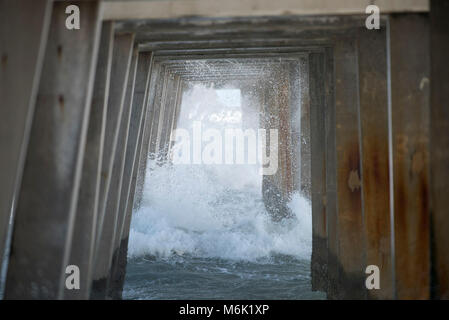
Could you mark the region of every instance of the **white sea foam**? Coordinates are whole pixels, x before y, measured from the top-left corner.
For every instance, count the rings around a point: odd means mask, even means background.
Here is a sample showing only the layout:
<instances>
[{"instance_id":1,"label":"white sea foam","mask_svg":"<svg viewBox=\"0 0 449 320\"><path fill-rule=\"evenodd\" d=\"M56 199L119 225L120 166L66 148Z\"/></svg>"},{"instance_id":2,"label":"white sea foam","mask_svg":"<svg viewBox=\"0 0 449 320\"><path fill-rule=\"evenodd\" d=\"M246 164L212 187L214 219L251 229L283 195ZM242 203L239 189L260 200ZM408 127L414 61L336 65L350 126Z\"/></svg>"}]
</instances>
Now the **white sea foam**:
<instances>
[{"instance_id":1,"label":"white sea foam","mask_svg":"<svg viewBox=\"0 0 449 320\"><path fill-rule=\"evenodd\" d=\"M252 261L278 253L309 259L311 251L311 211L309 202L298 194L294 194L289 204L297 219L284 227L271 222L262 202L259 184L242 183L241 171L232 173L232 168L226 167L228 174L224 174L221 169L201 166L157 166L153 163L148 164L153 169L148 171L142 208L133 217L130 235L129 256L153 255L167 257L173 254L190 254L196 256L248 260ZM221 174L213 174L217 171Z\"/></svg>"},{"instance_id":2,"label":"white sea foam","mask_svg":"<svg viewBox=\"0 0 449 320\"><path fill-rule=\"evenodd\" d=\"M273 223L265 209L261 196L261 178L258 165L170 165L158 166L149 160L143 202L140 210L133 215L128 252L129 257L148 255L168 257L174 254L181 255L189 254L193 256L253 261L277 254L284 254L306 259L310 259L312 232L310 203L297 193L293 195L289 205L297 219L283 226ZM188 128L192 121L206 119L214 114L226 114L226 108L213 92L214 89L199 86L187 93L183 101L179 126ZM241 127L241 123L230 122L225 119L220 123L213 122L208 124L212 127ZM230 110L239 111L236 106L230 106ZM202 104L198 108L198 101L208 101ZM256 117L253 123L259 123ZM239 99L229 99L235 102Z\"/></svg>"}]
</instances>

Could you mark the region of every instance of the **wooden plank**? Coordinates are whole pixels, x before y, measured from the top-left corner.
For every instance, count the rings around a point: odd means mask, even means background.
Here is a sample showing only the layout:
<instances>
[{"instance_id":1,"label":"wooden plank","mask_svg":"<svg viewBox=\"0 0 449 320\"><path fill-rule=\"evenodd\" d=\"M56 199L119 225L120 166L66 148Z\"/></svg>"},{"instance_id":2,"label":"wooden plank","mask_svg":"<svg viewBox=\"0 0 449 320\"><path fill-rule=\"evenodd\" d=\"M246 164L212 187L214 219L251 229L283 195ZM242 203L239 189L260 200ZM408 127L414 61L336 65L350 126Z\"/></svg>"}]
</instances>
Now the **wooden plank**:
<instances>
[{"instance_id":1,"label":"wooden plank","mask_svg":"<svg viewBox=\"0 0 449 320\"><path fill-rule=\"evenodd\" d=\"M173 117L175 105L176 93L176 83L175 78L173 74L169 73L168 76L168 80L166 93L165 106L164 108L165 112L162 127L161 129L160 146L159 145L161 161L166 163L168 153L169 143L171 131Z\"/></svg>"},{"instance_id":2,"label":"wooden plank","mask_svg":"<svg viewBox=\"0 0 449 320\"><path fill-rule=\"evenodd\" d=\"M297 99L299 100L299 139L297 148L299 149L299 192L310 201L311 199L311 161L310 138L310 108L309 87L308 78L309 80L308 67L308 60L305 58L301 58L298 63L298 67L299 95Z\"/></svg>"},{"instance_id":3,"label":"wooden plank","mask_svg":"<svg viewBox=\"0 0 449 320\"><path fill-rule=\"evenodd\" d=\"M130 229L133 211L139 209L134 209L134 203L135 204L137 180L139 171L139 165L143 149L143 145L145 138L144 132L151 128L147 124L147 122L151 122L150 102L149 98L146 104L146 111L141 124L137 147L137 152L134 161L132 176L128 201L127 200L126 214L124 222L122 238L121 239L116 274L114 280L116 281L115 285L117 289L117 295L121 295L125 279L127 260L128 245ZM152 91L150 87L147 91L150 95Z\"/></svg>"},{"instance_id":4,"label":"wooden plank","mask_svg":"<svg viewBox=\"0 0 449 320\"><path fill-rule=\"evenodd\" d=\"M361 168L363 186L362 190L364 221L364 229L366 245L366 266L374 265L380 268L380 290L371 290L367 291L368 298L379 299L394 299L394 287L390 214L389 138L387 70L387 28L383 26L378 30L369 30L364 27L360 28L358 34L358 62L359 80L361 143L362 155L361 159L362 169Z\"/></svg>"},{"instance_id":5,"label":"wooden plank","mask_svg":"<svg viewBox=\"0 0 449 320\"><path fill-rule=\"evenodd\" d=\"M430 121L431 125L430 134L430 149L431 187L430 187L432 207L433 241L433 257L434 283L435 287L432 298L449 299L449 254L448 250L449 238L449 198L447 194L449 187L449 135L444 133L449 133L449 65L447 61L449 54L449 2L441 0L431 0L430 24L431 34L431 102Z\"/></svg>"},{"instance_id":6,"label":"wooden plank","mask_svg":"<svg viewBox=\"0 0 449 320\"><path fill-rule=\"evenodd\" d=\"M89 299L94 259L95 236L97 225L98 207L100 183L100 176L105 132L110 76L112 57L114 27L112 22L104 22L102 26L101 38L92 99L86 143L84 154L82 174L79 190L79 194L69 264L78 266L80 271L80 288L77 290L65 290L64 295L64 299Z\"/></svg>"},{"instance_id":7,"label":"wooden plank","mask_svg":"<svg viewBox=\"0 0 449 320\"><path fill-rule=\"evenodd\" d=\"M108 296L114 299L121 299L121 288L122 278L124 278L126 269L118 269L119 259L122 252L121 248L122 236L127 213L126 209L129 196L130 187L133 173L133 168L137 151L141 122L146 110L148 89L150 74L150 69L152 54L151 52L139 53L137 67L136 80L134 90L134 96L132 100L132 107L127 146L126 147L126 155L120 199L120 203L118 212L119 214L115 236L112 263L112 271L108 287Z\"/></svg>"},{"instance_id":8,"label":"wooden plank","mask_svg":"<svg viewBox=\"0 0 449 320\"><path fill-rule=\"evenodd\" d=\"M107 112L107 116L102 164L98 216L96 238L96 247L98 247L99 238L101 234L103 224L107 195L109 188L114 158L117 142L120 122L121 120L126 90L127 81L129 66L131 59L131 50L132 42L127 34L114 35L113 53Z\"/></svg>"},{"instance_id":9,"label":"wooden plank","mask_svg":"<svg viewBox=\"0 0 449 320\"><path fill-rule=\"evenodd\" d=\"M288 0L279 0L274 2L267 0L229 0L225 2L214 3L207 0L186 0L182 1L170 0L168 1L112 1L106 3L105 13L106 19L135 19L178 18L188 16L223 17L236 16L244 17L249 16L277 16L286 14L295 15L364 14L367 6L373 3L371 0L346 0L342 1L328 0L321 0L318 6L315 1L301 0L290 1ZM376 4L380 6L382 13L393 12L413 12L428 11L428 0L396 0L394 1L376 1Z\"/></svg>"},{"instance_id":10,"label":"wooden plank","mask_svg":"<svg viewBox=\"0 0 449 320\"><path fill-rule=\"evenodd\" d=\"M155 143L155 139L151 139L156 135L156 127L153 125L158 118L160 110L159 106L162 87L164 70L160 64L154 64L152 72L150 84L148 113L146 117L141 150L139 156L139 164L137 170L137 178L135 194L135 199L132 206L136 209L140 207L142 199L144 186L145 182L146 168L149 157L154 157Z\"/></svg>"},{"instance_id":11,"label":"wooden plank","mask_svg":"<svg viewBox=\"0 0 449 320\"><path fill-rule=\"evenodd\" d=\"M168 90L170 82L169 80L170 74L166 67L164 70L163 83L159 107L159 117L154 119L155 121L152 125L154 128L156 133L154 136L152 135L151 140L154 140L154 154L158 160L163 147L163 134L165 126L164 124L167 116L167 111L168 107L166 102L168 98L168 94L169 90Z\"/></svg>"},{"instance_id":12,"label":"wooden plank","mask_svg":"<svg viewBox=\"0 0 449 320\"><path fill-rule=\"evenodd\" d=\"M0 161L0 270L5 247L8 241L9 222L14 209L14 199L20 186L33 115L46 44L51 15L52 3L47 0L31 1L4 1L0 2L0 53L1 57L0 70L0 93L2 106L0 110L0 148L3 152ZM26 25L22 21L27 21Z\"/></svg>"},{"instance_id":13,"label":"wooden plank","mask_svg":"<svg viewBox=\"0 0 449 320\"><path fill-rule=\"evenodd\" d=\"M171 149L175 142L171 140L172 134L176 129L177 128L177 124L180 112L181 102L182 102L183 84L179 75L175 75L176 86L175 87L176 92L174 104L174 109L172 123L170 131L169 138L167 157L170 162L172 160L171 155Z\"/></svg>"},{"instance_id":14,"label":"wooden plank","mask_svg":"<svg viewBox=\"0 0 449 320\"><path fill-rule=\"evenodd\" d=\"M396 290L398 299L428 299L430 295L430 210L429 177L429 109L430 90L429 89L430 61L429 18L424 15L400 15L390 17L390 53L391 65L390 69L391 85L391 111L393 159L395 266Z\"/></svg>"},{"instance_id":15,"label":"wooden plank","mask_svg":"<svg viewBox=\"0 0 449 320\"><path fill-rule=\"evenodd\" d=\"M364 256L365 248L364 244L361 173L359 131L358 70L356 44L354 38L350 36L340 40L336 43L334 51L335 57L335 108L336 136L337 210L338 248L339 275L338 298L347 299L365 299L365 261Z\"/></svg>"},{"instance_id":16,"label":"wooden plank","mask_svg":"<svg viewBox=\"0 0 449 320\"><path fill-rule=\"evenodd\" d=\"M64 26L67 16L65 12L66 3L54 2L50 28L31 132L14 226L10 259L6 282L5 299L61 299L65 282L65 271L70 254L71 241L85 144L100 34L101 21L99 1L83 2L75 2L83 13L80 17L82 28L78 31L69 30Z\"/></svg>"},{"instance_id":17,"label":"wooden plank","mask_svg":"<svg viewBox=\"0 0 449 320\"><path fill-rule=\"evenodd\" d=\"M130 67L122 118L119 131L119 138L118 138L113 170L106 208L108 214L113 213L109 215L110 223L103 225L108 227L108 229L103 228L102 240L105 239L105 246L109 252L108 263L109 267L107 277L107 283L105 295L109 299L108 293L109 291L108 285L112 275L113 263L113 256L118 254L118 248L115 239L119 228L121 231L121 224L124 220L120 219L123 213L119 212L123 183L126 155L132 111L137 66L138 52L136 47L133 52Z\"/></svg>"},{"instance_id":18,"label":"wooden plank","mask_svg":"<svg viewBox=\"0 0 449 320\"><path fill-rule=\"evenodd\" d=\"M336 159L336 122L335 118L336 114L334 89L335 85L334 64L334 52L332 47L325 47L325 85L324 89L325 95L325 159L326 166L325 171L325 193L323 201L326 211L325 220L327 247L327 257L324 258L327 265L327 280L328 278L327 288L323 286L323 290L327 292L327 297L332 299L337 298L339 278L339 265L337 259L339 250L338 243L338 227L337 204L337 176L336 170L337 166Z\"/></svg>"},{"instance_id":19,"label":"wooden plank","mask_svg":"<svg viewBox=\"0 0 449 320\"><path fill-rule=\"evenodd\" d=\"M326 191L326 170L325 147L325 99L324 90L325 80L324 67L325 63L323 53L314 53L309 56L308 66L305 67L308 72L309 83L308 83L310 102L310 138L311 160L311 188L312 210L312 258L311 262L312 282L312 290L317 290L326 291L327 287L327 251L326 203L324 202Z\"/></svg>"},{"instance_id":20,"label":"wooden plank","mask_svg":"<svg viewBox=\"0 0 449 320\"><path fill-rule=\"evenodd\" d=\"M103 217L98 229L95 254L95 262L91 294L91 298L96 299L102 299L106 298L107 276L110 270L110 266L112 257L112 240L114 236L120 189L123 171L123 160L125 152L127 135L129 122L129 100L126 100L129 83L129 77L133 83L132 76L129 76L131 67L132 49L134 38L134 34L116 34L114 38L114 43L110 89L110 93L108 103L108 117L106 125L106 134L102 165L102 182L104 182L104 189L105 195L103 201L103 209L101 209L101 201L99 214ZM110 145L105 145L107 141ZM118 91L113 93L114 89ZM118 114L113 113L115 110ZM108 167L112 164L112 168ZM105 153L109 150L108 154Z\"/></svg>"}]
</instances>

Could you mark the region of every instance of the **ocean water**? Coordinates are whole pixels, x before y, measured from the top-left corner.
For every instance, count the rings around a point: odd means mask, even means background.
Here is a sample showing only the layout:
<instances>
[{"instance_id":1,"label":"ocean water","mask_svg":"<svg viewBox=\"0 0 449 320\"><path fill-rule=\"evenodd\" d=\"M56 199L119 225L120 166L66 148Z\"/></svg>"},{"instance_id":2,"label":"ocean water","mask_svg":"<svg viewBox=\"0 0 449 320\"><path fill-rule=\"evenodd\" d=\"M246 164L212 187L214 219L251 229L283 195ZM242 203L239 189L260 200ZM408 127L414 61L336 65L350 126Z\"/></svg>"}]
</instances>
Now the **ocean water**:
<instances>
[{"instance_id":1,"label":"ocean water","mask_svg":"<svg viewBox=\"0 0 449 320\"><path fill-rule=\"evenodd\" d=\"M261 195L262 177L259 173L260 164L209 165L201 164L167 164L159 167L154 161L148 161L143 198L140 210L133 213L128 250L128 263L123 295L123 299L324 299L324 294L311 291L310 266L312 234L311 209L309 201L299 194L294 194L288 204L295 218L274 224L266 210ZM240 91L231 86L229 90L215 90L212 86L196 85L183 93L180 117L177 127L191 132L194 123L200 121L204 131L211 129L221 132L228 128L257 128L259 121L257 99L240 97ZM223 151L232 150L232 145L223 144ZM204 146L204 140L199 142Z\"/></svg>"},{"instance_id":2,"label":"ocean water","mask_svg":"<svg viewBox=\"0 0 449 320\"><path fill-rule=\"evenodd\" d=\"M142 208L133 216L130 234L127 271L123 299L324 299L324 294L311 291L310 270L311 242L311 212L310 203L298 194L294 194L289 205L297 219L276 223L272 222L263 204L256 169L251 175L251 170L237 166L212 166L167 165L160 167L150 161L146 179L146 183Z\"/></svg>"}]
</instances>

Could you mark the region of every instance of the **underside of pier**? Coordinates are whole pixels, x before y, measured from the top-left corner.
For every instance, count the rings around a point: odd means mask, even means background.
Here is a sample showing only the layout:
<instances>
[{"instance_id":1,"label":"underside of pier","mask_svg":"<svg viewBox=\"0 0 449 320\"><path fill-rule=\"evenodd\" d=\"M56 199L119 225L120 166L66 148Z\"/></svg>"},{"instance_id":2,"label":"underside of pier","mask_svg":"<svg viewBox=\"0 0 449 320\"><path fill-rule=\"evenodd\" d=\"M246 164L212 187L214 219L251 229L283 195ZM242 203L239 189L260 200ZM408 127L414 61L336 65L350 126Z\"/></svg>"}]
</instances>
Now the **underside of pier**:
<instances>
[{"instance_id":1,"label":"underside of pier","mask_svg":"<svg viewBox=\"0 0 449 320\"><path fill-rule=\"evenodd\" d=\"M449 92L449 1L377 1L380 8L379 29L367 29L365 7L373 1L320 1L324 7L313 6L311 1L267 1L263 0L215 2L202 0L132 1L0 1L0 171L0 253L4 299L121 299L125 276L131 217L141 207L148 159L169 164L172 160L173 134L177 127L183 93L194 85L233 86L241 90L242 98L257 101L258 128L278 130L277 171L264 173L262 185L264 204L275 222L291 216L286 204L295 191L311 200L313 237L311 268L313 290L325 291L329 299L449 299ZM66 29L68 4L80 7L80 29ZM71 291L66 285L67 265L79 267L80 289ZM380 289L369 290L366 285L368 265L380 269Z\"/></svg>"}]
</instances>

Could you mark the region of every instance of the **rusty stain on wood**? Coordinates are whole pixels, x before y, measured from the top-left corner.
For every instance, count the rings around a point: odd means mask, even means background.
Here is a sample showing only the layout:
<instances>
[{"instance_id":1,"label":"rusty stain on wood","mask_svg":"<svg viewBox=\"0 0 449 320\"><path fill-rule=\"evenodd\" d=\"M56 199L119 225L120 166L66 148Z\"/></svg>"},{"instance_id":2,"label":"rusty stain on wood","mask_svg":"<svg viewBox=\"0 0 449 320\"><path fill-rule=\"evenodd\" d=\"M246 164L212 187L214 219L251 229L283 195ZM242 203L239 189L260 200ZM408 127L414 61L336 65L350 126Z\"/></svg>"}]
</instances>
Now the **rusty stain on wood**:
<instances>
[{"instance_id":1,"label":"rusty stain on wood","mask_svg":"<svg viewBox=\"0 0 449 320\"><path fill-rule=\"evenodd\" d=\"M362 198L362 190L359 177L361 176L360 163L360 153L358 115L358 96L356 42L352 39L343 39L336 44L335 51L335 75L336 79L335 94L336 108L335 115L336 127L337 199L338 261L340 265L338 291L338 298L364 299L366 295L363 282L365 265L365 251L363 225Z\"/></svg>"},{"instance_id":2,"label":"rusty stain on wood","mask_svg":"<svg viewBox=\"0 0 449 320\"><path fill-rule=\"evenodd\" d=\"M358 66L360 86L359 93L360 100L361 156L362 176L363 220L366 250L366 265L377 265L380 270L380 290L371 290L367 292L369 299L394 299L393 273L390 213L390 184L388 139L389 141L388 122L387 60L387 31L385 27L378 30L368 30L362 27L358 31Z\"/></svg>"},{"instance_id":3,"label":"rusty stain on wood","mask_svg":"<svg viewBox=\"0 0 449 320\"><path fill-rule=\"evenodd\" d=\"M394 16L390 18L391 38L391 98L393 149L394 197L395 262L397 298L402 299L428 299L430 295L430 218L429 185L429 87L425 83L429 76L429 69L430 63L428 47L429 41L429 25L427 15L412 15Z\"/></svg>"}]
</instances>

